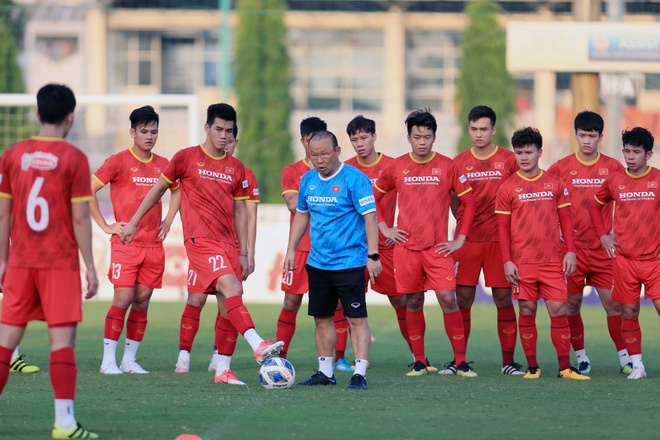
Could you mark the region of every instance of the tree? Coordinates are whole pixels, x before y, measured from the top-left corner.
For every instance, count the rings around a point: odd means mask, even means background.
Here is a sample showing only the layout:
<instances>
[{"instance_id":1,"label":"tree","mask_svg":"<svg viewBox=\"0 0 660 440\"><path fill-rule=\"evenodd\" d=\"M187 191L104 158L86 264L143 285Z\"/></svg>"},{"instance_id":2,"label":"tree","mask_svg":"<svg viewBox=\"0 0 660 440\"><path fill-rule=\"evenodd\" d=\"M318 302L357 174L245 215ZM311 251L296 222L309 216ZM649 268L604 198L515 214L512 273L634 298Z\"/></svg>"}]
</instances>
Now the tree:
<instances>
[{"instance_id":1,"label":"tree","mask_svg":"<svg viewBox=\"0 0 660 440\"><path fill-rule=\"evenodd\" d=\"M283 14L286 8L286 2L282 0L239 0L237 7L239 21L236 38L235 53L235 68L236 76L235 89L238 99L240 142L238 150L240 159L253 170L259 183L261 200L268 203L282 202L280 191L281 170L293 161L293 155L289 130L289 120L293 102L289 89L291 78L291 62L286 49L287 31L283 21Z\"/></svg>"},{"instance_id":2,"label":"tree","mask_svg":"<svg viewBox=\"0 0 660 440\"><path fill-rule=\"evenodd\" d=\"M467 115L474 106L485 105L494 109L497 115L497 131L493 143L507 148L510 143L508 132L513 126L513 118L515 114L514 99L516 91L516 82L506 70L505 59L506 48L505 44L506 34L495 17L499 7L491 0L478 0L465 7L470 22L463 36L463 59L458 82L457 99L459 107L458 122L461 127L467 127ZM465 128L459 141L459 151L463 151L471 147L472 143L468 132Z\"/></svg>"},{"instance_id":3,"label":"tree","mask_svg":"<svg viewBox=\"0 0 660 440\"><path fill-rule=\"evenodd\" d=\"M10 0L0 0L0 93L25 93L25 87L22 70L18 63L18 53L15 42L15 37L20 31L21 22L15 18L16 6ZM17 107L0 107L0 114L2 118L0 125L0 152L19 140L24 138L30 134L35 123L30 121L30 109L24 105Z\"/></svg>"}]
</instances>

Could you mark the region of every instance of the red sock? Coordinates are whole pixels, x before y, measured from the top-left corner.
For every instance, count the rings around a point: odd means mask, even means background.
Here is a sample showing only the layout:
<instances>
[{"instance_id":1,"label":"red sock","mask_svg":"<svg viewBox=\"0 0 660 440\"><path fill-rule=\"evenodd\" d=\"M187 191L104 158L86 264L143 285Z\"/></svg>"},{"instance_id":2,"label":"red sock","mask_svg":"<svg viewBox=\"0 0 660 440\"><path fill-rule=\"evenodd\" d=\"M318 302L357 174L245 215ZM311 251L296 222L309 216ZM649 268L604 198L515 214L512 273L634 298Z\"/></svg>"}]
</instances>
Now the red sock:
<instances>
[{"instance_id":1,"label":"red sock","mask_svg":"<svg viewBox=\"0 0 660 440\"><path fill-rule=\"evenodd\" d=\"M642 333L640 328L638 318L628 319L622 317L622 323L621 332L627 351L630 356L634 355L641 354Z\"/></svg>"},{"instance_id":2,"label":"red sock","mask_svg":"<svg viewBox=\"0 0 660 440\"><path fill-rule=\"evenodd\" d=\"M10 373L10 369L11 357L13 353L13 349L9 349L5 347L0 346L0 396L7 382Z\"/></svg>"},{"instance_id":3,"label":"red sock","mask_svg":"<svg viewBox=\"0 0 660 440\"><path fill-rule=\"evenodd\" d=\"M218 354L228 356L232 356L234 353L238 336L238 332L227 318L218 315L218 319L216 320L215 335L215 346L218 351Z\"/></svg>"},{"instance_id":4,"label":"red sock","mask_svg":"<svg viewBox=\"0 0 660 440\"><path fill-rule=\"evenodd\" d=\"M464 330L465 340L465 346L467 347L468 342L471 330L471 307L467 307L465 308L459 308L460 313L461 312Z\"/></svg>"},{"instance_id":5,"label":"red sock","mask_svg":"<svg viewBox=\"0 0 660 440\"><path fill-rule=\"evenodd\" d=\"M559 371L564 370L570 367L571 329L566 315L562 316L550 317L551 325L551 339L556 351L559 365Z\"/></svg>"},{"instance_id":6,"label":"red sock","mask_svg":"<svg viewBox=\"0 0 660 440\"><path fill-rule=\"evenodd\" d=\"M444 313L443 317L444 319L444 325L446 333L450 341L454 355L455 365L457 366L466 361L466 351L464 322L462 312L457 310L457 311L449 313Z\"/></svg>"},{"instance_id":7,"label":"red sock","mask_svg":"<svg viewBox=\"0 0 660 440\"><path fill-rule=\"evenodd\" d=\"M120 337L123 330L125 316L126 310L120 308L112 305L109 310L106 316L105 323L104 338L113 340L118 341Z\"/></svg>"},{"instance_id":8,"label":"red sock","mask_svg":"<svg viewBox=\"0 0 660 440\"><path fill-rule=\"evenodd\" d=\"M225 304L228 317L235 329L242 335L249 329L254 329L255 326L248 310L244 304L240 295L236 295L225 299Z\"/></svg>"},{"instance_id":9,"label":"red sock","mask_svg":"<svg viewBox=\"0 0 660 440\"><path fill-rule=\"evenodd\" d=\"M519 317L519 332L522 345L527 361L528 367L538 366L537 355L537 344L538 334L535 321L536 315L529 316L520 314Z\"/></svg>"},{"instance_id":10,"label":"red sock","mask_svg":"<svg viewBox=\"0 0 660 440\"><path fill-rule=\"evenodd\" d=\"M214 323L215 334L214 339L214 343L213 347L215 352L217 352L218 348L217 342L217 334L218 330L219 320L221 317L221 315L219 311L216 316L215 325Z\"/></svg>"},{"instance_id":11,"label":"red sock","mask_svg":"<svg viewBox=\"0 0 660 440\"><path fill-rule=\"evenodd\" d=\"M406 322L411 346L415 361L422 361L426 366L426 361L424 345L424 338L426 325L423 310L417 311L413 311L407 310Z\"/></svg>"},{"instance_id":12,"label":"red sock","mask_svg":"<svg viewBox=\"0 0 660 440\"><path fill-rule=\"evenodd\" d=\"M397 320L401 334L408 345L412 354L412 348L409 337L406 319L407 311L406 307L401 308L395 308L395 312L397 317Z\"/></svg>"},{"instance_id":13,"label":"red sock","mask_svg":"<svg viewBox=\"0 0 660 440\"><path fill-rule=\"evenodd\" d=\"M76 362L74 349L71 347L66 347L50 353L50 369L49 373L54 392L55 399L64 399L73 400L75 397L75 393L77 374Z\"/></svg>"},{"instance_id":14,"label":"red sock","mask_svg":"<svg viewBox=\"0 0 660 440\"><path fill-rule=\"evenodd\" d=\"M502 355L502 367L514 362L514 357L517 339L517 326L515 309L512 305L508 307L497 307L497 329L501 347Z\"/></svg>"},{"instance_id":15,"label":"red sock","mask_svg":"<svg viewBox=\"0 0 660 440\"><path fill-rule=\"evenodd\" d=\"M615 345L617 352L622 350L626 348L624 340L622 336L622 315L615 315L613 316L607 316L607 325L610 336Z\"/></svg>"},{"instance_id":16,"label":"red sock","mask_svg":"<svg viewBox=\"0 0 660 440\"><path fill-rule=\"evenodd\" d=\"M570 329L571 339L571 343L572 347L575 351L584 349L584 328L583 321L579 313L576 315L567 315L567 317Z\"/></svg>"},{"instance_id":17,"label":"red sock","mask_svg":"<svg viewBox=\"0 0 660 440\"><path fill-rule=\"evenodd\" d=\"M284 347L280 353L280 357L286 358L287 352L295 332L296 326L297 311L293 312L282 309L277 322L276 337L276 341L284 341Z\"/></svg>"},{"instance_id":18,"label":"red sock","mask_svg":"<svg viewBox=\"0 0 660 440\"><path fill-rule=\"evenodd\" d=\"M335 359L340 359L345 358L345 351L347 346L348 332L348 322L346 318L343 313L343 309L338 309L340 310L335 310L334 318L333 319L335 327L336 332Z\"/></svg>"},{"instance_id":19,"label":"red sock","mask_svg":"<svg viewBox=\"0 0 660 440\"><path fill-rule=\"evenodd\" d=\"M191 305L187 304L184 309L181 319L180 328L180 338L179 349L188 351L190 352L197 332L200 324L200 316L202 309Z\"/></svg>"},{"instance_id":20,"label":"red sock","mask_svg":"<svg viewBox=\"0 0 660 440\"><path fill-rule=\"evenodd\" d=\"M126 326L127 334L127 339L133 340L139 342L143 340L148 322L147 317L147 312L140 311L133 308L132 307L127 320Z\"/></svg>"}]
</instances>

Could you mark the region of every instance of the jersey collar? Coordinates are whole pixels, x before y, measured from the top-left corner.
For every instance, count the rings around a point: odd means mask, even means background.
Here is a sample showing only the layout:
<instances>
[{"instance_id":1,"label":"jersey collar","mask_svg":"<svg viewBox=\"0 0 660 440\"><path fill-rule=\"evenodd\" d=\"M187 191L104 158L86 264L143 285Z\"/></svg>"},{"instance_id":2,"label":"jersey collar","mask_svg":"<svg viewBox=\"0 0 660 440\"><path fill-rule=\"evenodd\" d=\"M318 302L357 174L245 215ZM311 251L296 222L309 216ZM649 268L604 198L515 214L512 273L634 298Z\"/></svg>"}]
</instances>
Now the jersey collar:
<instances>
[{"instance_id":1,"label":"jersey collar","mask_svg":"<svg viewBox=\"0 0 660 440\"><path fill-rule=\"evenodd\" d=\"M532 182L537 180L541 178L541 177L544 173L545 172L541 169L539 174L536 176L532 178L530 178L523 176L518 170L516 173L519 177L526 181Z\"/></svg>"}]
</instances>

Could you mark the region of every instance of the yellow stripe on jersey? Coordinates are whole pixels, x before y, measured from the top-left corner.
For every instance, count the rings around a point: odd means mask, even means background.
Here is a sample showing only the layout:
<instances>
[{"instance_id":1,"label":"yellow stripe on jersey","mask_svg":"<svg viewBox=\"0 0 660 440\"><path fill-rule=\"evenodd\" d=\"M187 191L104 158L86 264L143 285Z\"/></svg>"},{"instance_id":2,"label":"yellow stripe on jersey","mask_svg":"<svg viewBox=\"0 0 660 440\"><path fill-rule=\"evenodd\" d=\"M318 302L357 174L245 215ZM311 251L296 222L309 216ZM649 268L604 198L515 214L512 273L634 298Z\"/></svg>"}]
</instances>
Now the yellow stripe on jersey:
<instances>
[{"instance_id":1,"label":"yellow stripe on jersey","mask_svg":"<svg viewBox=\"0 0 660 440\"><path fill-rule=\"evenodd\" d=\"M99 183L103 186L104 186L108 183L106 183L102 181L94 174L93 173L92 178L93 178Z\"/></svg>"},{"instance_id":2,"label":"yellow stripe on jersey","mask_svg":"<svg viewBox=\"0 0 660 440\"><path fill-rule=\"evenodd\" d=\"M502 211L496 210L495 213L496 214L511 215L511 212L509 211Z\"/></svg>"},{"instance_id":3,"label":"yellow stripe on jersey","mask_svg":"<svg viewBox=\"0 0 660 440\"><path fill-rule=\"evenodd\" d=\"M11 199L12 197L12 195L7 193L0 192L0 197L3 198Z\"/></svg>"},{"instance_id":4,"label":"yellow stripe on jersey","mask_svg":"<svg viewBox=\"0 0 660 440\"><path fill-rule=\"evenodd\" d=\"M260 203L260 200L255 200L249 199L247 200L246 201L246 202L253 203Z\"/></svg>"},{"instance_id":5,"label":"yellow stripe on jersey","mask_svg":"<svg viewBox=\"0 0 660 440\"><path fill-rule=\"evenodd\" d=\"M571 206L571 203L570 202L566 202L568 203L561 204L556 207L561 208L563 208L569 206Z\"/></svg>"},{"instance_id":6,"label":"yellow stripe on jersey","mask_svg":"<svg viewBox=\"0 0 660 440\"><path fill-rule=\"evenodd\" d=\"M291 190L286 190L282 192L282 195L289 193L296 193L296 194L300 192L297 190L289 189Z\"/></svg>"},{"instance_id":7,"label":"yellow stripe on jersey","mask_svg":"<svg viewBox=\"0 0 660 440\"><path fill-rule=\"evenodd\" d=\"M602 205L606 205L606 202L601 201L595 194L594 197L594 198L596 202Z\"/></svg>"},{"instance_id":8,"label":"yellow stripe on jersey","mask_svg":"<svg viewBox=\"0 0 660 440\"><path fill-rule=\"evenodd\" d=\"M379 187L378 187L374 182L373 187L376 189L380 192L385 194L386 193L388 192L386 191L385 191Z\"/></svg>"},{"instance_id":9,"label":"yellow stripe on jersey","mask_svg":"<svg viewBox=\"0 0 660 440\"><path fill-rule=\"evenodd\" d=\"M170 180L163 174L161 174L161 177L167 182L168 182L171 186L174 182Z\"/></svg>"},{"instance_id":10,"label":"yellow stripe on jersey","mask_svg":"<svg viewBox=\"0 0 660 440\"><path fill-rule=\"evenodd\" d=\"M456 195L460 198L461 197L470 191L472 191L472 188L471 187L462 192Z\"/></svg>"},{"instance_id":11,"label":"yellow stripe on jersey","mask_svg":"<svg viewBox=\"0 0 660 440\"><path fill-rule=\"evenodd\" d=\"M234 197L234 200L245 200L249 199L249 196L244 196L240 197Z\"/></svg>"},{"instance_id":12,"label":"yellow stripe on jersey","mask_svg":"<svg viewBox=\"0 0 660 440\"><path fill-rule=\"evenodd\" d=\"M71 202L74 203L88 202L92 201L92 196L85 196L81 197L75 197L71 198Z\"/></svg>"}]
</instances>

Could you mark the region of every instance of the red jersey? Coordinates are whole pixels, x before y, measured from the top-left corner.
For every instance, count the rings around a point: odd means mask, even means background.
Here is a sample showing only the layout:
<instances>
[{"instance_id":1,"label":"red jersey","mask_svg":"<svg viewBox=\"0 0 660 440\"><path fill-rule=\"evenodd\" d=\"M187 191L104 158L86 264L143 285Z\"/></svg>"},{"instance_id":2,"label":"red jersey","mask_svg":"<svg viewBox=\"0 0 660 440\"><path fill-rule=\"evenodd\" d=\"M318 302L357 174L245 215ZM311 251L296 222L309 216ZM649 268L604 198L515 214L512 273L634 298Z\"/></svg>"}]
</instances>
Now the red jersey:
<instances>
[{"instance_id":1,"label":"red jersey","mask_svg":"<svg viewBox=\"0 0 660 440\"><path fill-rule=\"evenodd\" d=\"M539 175L531 179L524 177L517 172L504 182L498 191L495 209L496 214L511 215L511 224L510 228L512 261L516 264L545 263L554 262L562 263L566 252L560 236L558 209L564 207L570 206L569 192L564 183L559 177L541 170Z\"/></svg>"},{"instance_id":2,"label":"red jersey","mask_svg":"<svg viewBox=\"0 0 660 440\"><path fill-rule=\"evenodd\" d=\"M473 189L476 205L475 217L467 241L482 242L498 242L496 217L494 213L498 190L502 183L518 170L513 152L496 146L494 152L486 158L482 159L476 157L471 149L459 154L454 161ZM459 231L465 206L461 205L457 213L457 229Z\"/></svg>"},{"instance_id":3,"label":"red jersey","mask_svg":"<svg viewBox=\"0 0 660 440\"><path fill-rule=\"evenodd\" d=\"M578 152L560 160L549 168L548 172L554 174L563 180L571 195L571 212L576 233L576 247L586 249L597 249L601 247L601 242L594 229L589 214L589 208L594 196L606 178L618 171L623 170L621 163L615 159L599 153L595 161L589 163L582 161L578 156ZM602 211L604 225L608 232L612 229L613 203L608 203Z\"/></svg>"},{"instance_id":4,"label":"red jersey","mask_svg":"<svg viewBox=\"0 0 660 440\"><path fill-rule=\"evenodd\" d=\"M374 184L387 166L394 161L394 159L382 153L378 153L378 159L373 163L368 165L361 163L357 156L347 160L345 163L355 167L367 176L371 181ZM396 207L396 191L389 191L379 203L382 216L388 227L393 227ZM379 233L379 249L384 248L390 248L393 246L387 246L385 237Z\"/></svg>"},{"instance_id":5,"label":"red jersey","mask_svg":"<svg viewBox=\"0 0 660 440\"><path fill-rule=\"evenodd\" d=\"M402 245L408 249L416 251L428 249L439 243L448 241L448 219L450 204L450 195L452 191L460 197L472 190L465 177L451 159L434 151L431 158L424 162L419 162L413 159L411 152L395 159L382 172L374 185L375 189L383 193L394 190L398 195L399 213L397 221L398 227L410 234L408 241ZM379 213L381 204L379 200Z\"/></svg>"},{"instance_id":6,"label":"red jersey","mask_svg":"<svg viewBox=\"0 0 660 440\"><path fill-rule=\"evenodd\" d=\"M649 166L647 172L639 176L633 176L625 169L615 173L606 180L596 194L594 199L602 205L612 200L616 203L613 222L614 235L618 245L618 252L628 259L645 260L657 258L660 251L660 227L658 227L658 217L660 213L660 196L658 188L660 181L660 170Z\"/></svg>"},{"instance_id":7,"label":"red jersey","mask_svg":"<svg viewBox=\"0 0 660 440\"><path fill-rule=\"evenodd\" d=\"M248 202L259 203L260 201L259 191L258 184L256 177L251 169L245 167L245 176L248 183L248 187L247 188L248 192L246 201Z\"/></svg>"},{"instance_id":8,"label":"red jersey","mask_svg":"<svg viewBox=\"0 0 660 440\"><path fill-rule=\"evenodd\" d=\"M8 266L26 268L79 270L78 247L73 230L72 203L89 202L92 198L89 180L90 172L88 160L84 153L61 138L43 137L36 136L16 144L7 150L0 165L0 197L12 198L10 244L8 260Z\"/></svg>"},{"instance_id":9,"label":"red jersey","mask_svg":"<svg viewBox=\"0 0 660 440\"><path fill-rule=\"evenodd\" d=\"M298 194L300 183L302 176L312 168L306 158L285 167L282 172L282 195L289 193L293 193ZM311 248L309 233L309 225L306 231L295 250L300 251L309 252ZM296 213L291 213L290 220L290 224L291 224Z\"/></svg>"},{"instance_id":10,"label":"red jersey","mask_svg":"<svg viewBox=\"0 0 660 440\"><path fill-rule=\"evenodd\" d=\"M235 245L236 241L234 222L234 200L247 200L247 191L248 183L245 177L245 167L239 160L225 153L221 157L215 158L209 155L201 144L178 151L163 171L162 176L168 183L172 184L178 179L180 183L181 199L181 208L180 212L185 240L202 237Z\"/></svg>"},{"instance_id":11,"label":"red jersey","mask_svg":"<svg viewBox=\"0 0 660 440\"><path fill-rule=\"evenodd\" d=\"M92 176L103 186L110 184L110 197L116 222L129 222L144 198L158 180L168 162L166 158L152 153L150 158L145 161L138 158L130 148L109 157ZM162 214L162 204L160 199L155 207L149 211L140 222L140 227L132 240L131 245L142 247L157 247L162 246L162 241L158 237ZM111 242L119 244L121 240L117 234L113 234L110 238ZM170 189L175 189L179 186L176 182Z\"/></svg>"}]
</instances>

